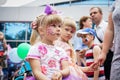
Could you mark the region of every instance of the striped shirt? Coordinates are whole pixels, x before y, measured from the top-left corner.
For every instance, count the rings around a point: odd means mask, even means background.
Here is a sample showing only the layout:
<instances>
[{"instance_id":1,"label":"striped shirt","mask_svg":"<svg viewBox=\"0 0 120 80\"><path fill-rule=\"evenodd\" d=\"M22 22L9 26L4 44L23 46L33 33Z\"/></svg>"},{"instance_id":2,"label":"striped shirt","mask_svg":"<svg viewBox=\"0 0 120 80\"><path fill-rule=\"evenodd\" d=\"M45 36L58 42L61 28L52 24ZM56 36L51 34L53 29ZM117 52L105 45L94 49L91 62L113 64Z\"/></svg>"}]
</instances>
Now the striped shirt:
<instances>
[{"instance_id":1,"label":"striped shirt","mask_svg":"<svg viewBox=\"0 0 120 80\"><path fill-rule=\"evenodd\" d=\"M93 45L90 49L86 51L85 55L86 59L86 66L90 66L94 61L93 53L93 49L95 45ZM104 67L102 66L100 66L99 76L99 80L104 80L105 79L104 72ZM88 72L86 73L88 77L88 80L93 80L94 76L94 72Z\"/></svg>"}]
</instances>

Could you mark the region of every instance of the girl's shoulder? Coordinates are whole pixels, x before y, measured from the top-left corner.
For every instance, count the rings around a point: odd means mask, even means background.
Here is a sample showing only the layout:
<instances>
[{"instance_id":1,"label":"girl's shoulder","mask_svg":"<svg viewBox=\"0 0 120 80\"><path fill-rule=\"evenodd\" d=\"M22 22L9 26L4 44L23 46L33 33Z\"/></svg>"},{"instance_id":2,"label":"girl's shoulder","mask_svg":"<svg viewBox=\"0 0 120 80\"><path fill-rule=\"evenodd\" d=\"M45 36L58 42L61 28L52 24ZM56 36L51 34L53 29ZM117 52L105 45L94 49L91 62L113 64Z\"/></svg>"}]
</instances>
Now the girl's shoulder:
<instances>
[{"instance_id":1,"label":"girl's shoulder","mask_svg":"<svg viewBox=\"0 0 120 80\"><path fill-rule=\"evenodd\" d=\"M55 41L55 46L58 46L64 49L69 49L70 47L68 43L58 40Z\"/></svg>"},{"instance_id":2,"label":"girl's shoulder","mask_svg":"<svg viewBox=\"0 0 120 80\"><path fill-rule=\"evenodd\" d=\"M40 42L35 43L33 46L41 46L39 45L45 46L49 46L47 44Z\"/></svg>"},{"instance_id":3,"label":"girl's shoulder","mask_svg":"<svg viewBox=\"0 0 120 80\"><path fill-rule=\"evenodd\" d=\"M43 48L41 49L46 48L47 50L47 44L45 44L41 42L39 42L35 43L34 45L32 45L30 49L33 50L38 50L39 48Z\"/></svg>"}]
</instances>

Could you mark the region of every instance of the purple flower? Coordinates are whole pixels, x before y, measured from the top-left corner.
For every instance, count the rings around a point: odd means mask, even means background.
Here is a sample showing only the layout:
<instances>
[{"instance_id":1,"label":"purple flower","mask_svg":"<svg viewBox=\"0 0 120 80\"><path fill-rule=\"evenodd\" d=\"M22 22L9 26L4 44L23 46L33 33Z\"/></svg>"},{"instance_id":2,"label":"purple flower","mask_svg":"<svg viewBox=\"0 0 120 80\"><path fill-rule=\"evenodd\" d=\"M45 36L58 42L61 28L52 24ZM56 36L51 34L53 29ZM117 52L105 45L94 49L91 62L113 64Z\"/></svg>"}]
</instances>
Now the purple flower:
<instances>
[{"instance_id":1,"label":"purple flower","mask_svg":"<svg viewBox=\"0 0 120 80\"><path fill-rule=\"evenodd\" d=\"M55 14L60 14L62 12L57 11L53 6L47 5L46 6L44 13L48 14L46 15Z\"/></svg>"},{"instance_id":2,"label":"purple flower","mask_svg":"<svg viewBox=\"0 0 120 80\"><path fill-rule=\"evenodd\" d=\"M45 12L47 15L52 14L53 10L53 9L50 5L46 5Z\"/></svg>"}]
</instances>

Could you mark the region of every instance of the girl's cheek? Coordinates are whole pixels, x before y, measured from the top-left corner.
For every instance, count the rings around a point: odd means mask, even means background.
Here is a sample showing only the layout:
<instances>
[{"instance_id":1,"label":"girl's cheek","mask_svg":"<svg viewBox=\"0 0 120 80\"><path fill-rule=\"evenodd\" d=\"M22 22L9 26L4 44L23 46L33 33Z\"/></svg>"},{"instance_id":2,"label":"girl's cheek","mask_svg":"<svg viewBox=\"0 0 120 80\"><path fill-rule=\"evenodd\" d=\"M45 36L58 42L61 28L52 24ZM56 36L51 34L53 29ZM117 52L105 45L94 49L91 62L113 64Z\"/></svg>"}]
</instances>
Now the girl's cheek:
<instances>
[{"instance_id":1,"label":"girl's cheek","mask_svg":"<svg viewBox=\"0 0 120 80\"><path fill-rule=\"evenodd\" d=\"M48 27L47 30L47 34L50 35L54 35L55 34L52 27Z\"/></svg>"}]
</instances>

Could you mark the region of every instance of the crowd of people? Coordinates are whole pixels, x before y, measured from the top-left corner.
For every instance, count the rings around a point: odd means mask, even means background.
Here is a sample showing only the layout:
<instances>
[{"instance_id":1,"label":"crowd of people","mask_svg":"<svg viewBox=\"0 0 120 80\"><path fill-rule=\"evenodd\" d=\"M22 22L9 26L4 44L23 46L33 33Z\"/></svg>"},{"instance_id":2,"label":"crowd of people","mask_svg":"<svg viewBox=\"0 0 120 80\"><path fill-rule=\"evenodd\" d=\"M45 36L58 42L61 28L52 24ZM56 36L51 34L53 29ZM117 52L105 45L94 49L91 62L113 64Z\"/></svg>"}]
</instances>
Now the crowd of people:
<instances>
[{"instance_id":1,"label":"crowd of people","mask_svg":"<svg viewBox=\"0 0 120 80\"><path fill-rule=\"evenodd\" d=\"M120 76L119 77L120 69L119 71L120 65L120 54L119 49L120 47L119 42L120 22L119 24L120 18L120 13L119 15L120 9L120 5L119 7L120 0L116 0L111 7L109 17L107 22L103 20L103 13L101 8L99 7L94 7L90 8L89 13L90 16L86 16L86 15L80 18L79 23L79 30L76 30L76 22L71 18L67 16L65 17L61 16L60 12L56 10L56 9L49 5L47 5L44 11L44 14L42 14L35 18L35 19L31 24L32 31L30 39L30 43L31 47L27 55L24 63L28 62L27 63L30 68L27 70L25 66L20 64L19 66L15 67L15 70L11 71L10 67L6 65L6 60L10 61L9 60L9 56L7 59L5 52L7 49L7 44L5 40L4 35L1 31L0 34L0 80L4 80L6 70L4 72L3 68L9 67L7 70L10 73L6 73L9 75L8 79L10 80L14 79L15 80L19 80L18 78L25 80L29 77L29 79L27 80L114 80L119 80ZM22 72L22 78L20 75ZM30 79L30 77L28 76L32 76L32 78Z\"/></svg>"}]
</instances>

